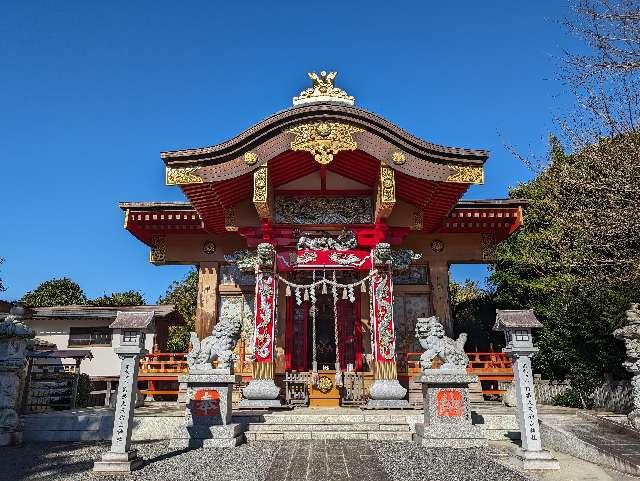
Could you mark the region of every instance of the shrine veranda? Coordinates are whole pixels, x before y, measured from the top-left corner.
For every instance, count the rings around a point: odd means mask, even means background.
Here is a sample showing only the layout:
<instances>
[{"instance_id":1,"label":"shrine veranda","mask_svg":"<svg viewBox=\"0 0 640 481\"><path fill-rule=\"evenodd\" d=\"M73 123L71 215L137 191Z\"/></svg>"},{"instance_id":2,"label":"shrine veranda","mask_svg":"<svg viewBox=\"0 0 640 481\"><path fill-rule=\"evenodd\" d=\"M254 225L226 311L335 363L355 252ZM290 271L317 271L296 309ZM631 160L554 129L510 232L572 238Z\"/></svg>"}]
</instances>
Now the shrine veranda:
<instances>
[{"instance_id":1,"label":"shrine veranda","mask_svg":"<svg viewBox=\"0 0 640 481\"><path fill-rule=\"evenodd\" d=\"M216 145L161 153L166 172L166 184L181 188L187 202L121 202L125 229L150 248L149 261L155 265L193 265L198 267L198 301L195 328L200 339L207 337L220 318L240 317L243 330L237 348L236 372L245 384L253 380L272 381L280 388L286 380L298 379L307 387L305 393L286 392L290 402L319 407L338 407L354 400L345 395L345 384L360 379L363 399L383 386L382 400L409 401L411 393L386 392L398 383L406 389L416 373L408 362L421 352L413 332L416 318L437 315L449 336L454 333L448 287L450 263L491 263L496 245L517 230L522 223L523 200L460 200L471 185L483 183L488 151L438 145L416 137L382 117L354 106L354 100L324 75L294 100L294 106L271 116L229 140ZM373 407L402 407L382 404Z\"/></svg>"}]
</instances>

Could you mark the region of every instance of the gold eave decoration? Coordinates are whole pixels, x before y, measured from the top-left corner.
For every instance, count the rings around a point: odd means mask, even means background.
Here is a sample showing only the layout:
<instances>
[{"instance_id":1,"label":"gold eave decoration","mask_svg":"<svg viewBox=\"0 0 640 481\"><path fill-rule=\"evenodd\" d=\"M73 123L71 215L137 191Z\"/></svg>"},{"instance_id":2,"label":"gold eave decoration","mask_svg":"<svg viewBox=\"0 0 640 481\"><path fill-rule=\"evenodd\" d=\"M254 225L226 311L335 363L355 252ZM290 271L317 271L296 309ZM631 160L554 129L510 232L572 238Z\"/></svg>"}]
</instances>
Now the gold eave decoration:
<instances>
[{"instance_id":1,"label":"gold eave decoration","mask_svg":"<svg viewBox=\"0 0 640 481\"><path fill-rule=\"evenodd\" d=\"M177 168L166 166L166 185L183 185L190 184L203 183L204 182L202 178L195 174L195 171L200 167L189 167Z\"/></svg>"},{"instance_id":2,"label":"gold eave decoration","mask_svg":"<svg viewBox=\"0 0 640 481\"><path fill-rule=\"evenodd\" d=\"M291 144L291 150L296 151L306 151L311 153L319 164L324 165L328 164L333 160L333 156L342 151L351 151L356 150L358 146L357 142L353 139L353 135L364 130L348 124L336 122L328 122L318 121L299 125L289 130L295 137Z\"/></svg>"},{"instance_id":3,"label":"gold eave decoration","mask_svg":"<svg viewBox=\"0 0 640 481\"><path fill-rule=\"evenodd\" d=\"M257 154L251 151L244 153L243 159L244 161L247 165L253 165L257 162L258 158Z\"/></svg>"},{"instance_id":4,"label":"gold eave decoration","mask_svg":"<svg viewBox=\"0 0 640 481\"><path fill-rule=\"evenodd\" d=\"M396 203L395 191L396 189L395 182L395 177L394 170L382 162L380 166L380 173L376 206L376 218L388 218Z\"/></svg>"},{"instance_id":5,"label":"gold eave decoration","mask_svg":"<svg viewBox=\"0 0 640 481\"><path fill-rule=\"evenodd\" d=\"M392 158L393 163L397 165L401 165L405 163L406 161L406 155L404 152L400 151L394 151L391 156Z\"/></svg>"},{"instance_id":6,"label":"gold eave decoration","mask_svg":"<svg viewBox=\"0 0 640 481\"><path fill-rule=\"evenodd\" d=\"M152 239L150 251L149 258L150 263L157 264L164 264L166 261L166 251L167 247L166 242L166 236L154 236Z\"/></svg>"},{"instance_id":7,"label":"gold eave decoration","mask_svg":"<svg viewBox=\"0 0 640 481\"><path fill-rule=\"evenodd\" d=\"M253 202L260 218L271 218L271 210L269 204L268 172L267 166L262 164L254 173L253 192Z\"/></svg>"},{"instance_id":8,"label":"gold eave decoration","mask_svg":"<svg viewBox=\"0 0 640 481\"><path fill-rule=\"evenodd\" d=\"M484 184L484 170L482 166L467 166L449 165L450 173L447 179L447 182L452 182L474 184Z\"/></svg>"},{"instance_id":9,"label":"gold eave decoration","mask_svg":"<svg viewBox=\"0 0 640 481\"><path fill-rule=\"evenodd\" d=\"M224 211L225 230L229 232L238 232L237 219L237 213L235 207L230 207Z\"/></svg>"}]
</instances>

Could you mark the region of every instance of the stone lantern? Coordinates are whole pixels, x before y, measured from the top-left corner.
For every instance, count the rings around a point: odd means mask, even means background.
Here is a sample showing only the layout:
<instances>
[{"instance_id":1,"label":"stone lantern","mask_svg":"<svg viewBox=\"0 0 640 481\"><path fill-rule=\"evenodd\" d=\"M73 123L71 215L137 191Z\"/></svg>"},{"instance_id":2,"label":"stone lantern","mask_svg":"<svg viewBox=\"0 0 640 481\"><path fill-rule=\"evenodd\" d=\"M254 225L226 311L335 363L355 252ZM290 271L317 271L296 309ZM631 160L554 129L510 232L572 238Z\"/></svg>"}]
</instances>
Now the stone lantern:
<instances>
[{"instance_id":1,"label":"stone lantern","mask_svg":"<svg viewBox=\"0 0 640 481\"><path fill-rule=\"evenodd\" d=\"M132 312L117 311L116 319L110 326L121 338L120 347L115 348L115 352L121 358L121 368L115 410L111 449L102 456L102 460L94 463L94 471L103 472L129 472L141 466L143 461L135 449L131 449L131 439L134 411L136 400L139 365L140 357L146 354L145 344L146 332L155 315L154 311Z\"/></svg>"},{"instance_id":2,"label":"stone lantern","mask_svg":"<svg viewBox=\"0 0 640 481\"><path fill-rule=\"evenodd\" d=\"M16 305L0 324L0 446L18 445L22 443L22 424L18 414L21 395L21 385L25 375L26 355L30 340L34 338L35 334L33 330L21 322L25 314L25 309Z\"/></svg>"},{"instance_id":3,"label":"stone lantern","mask_svg":"<svg viewBox=\"0 0 640 481\"><path fill-rule=\"evenodd\" d=\"M493 330L505 332L506 346L503 350L511 360L513 368L518 422L521 435L521 447L516 451L515 460L519 465L526 469L559 469L559 464L549 451L542 449L541 435L537 411L530 357L539 350L533 345L531 329L543 327L531 310L496 310L496 320Z\"/></svg>"},{"instance_id":4,"label":"stone lantern","mask_svg":"<svg viewBox=\"0 0 640 481\"><path fill-rule=\"evenodd\" d=\"M640 304L636 303L632 303L629 310L626 313L627 324L623 327L614 331L613 335L616 339L624 341L626 350L626 358L623 366L632 376L631 383L634 409L628 415L629 422L638 430L640 427Z\"/></svg>"}]
</instances>

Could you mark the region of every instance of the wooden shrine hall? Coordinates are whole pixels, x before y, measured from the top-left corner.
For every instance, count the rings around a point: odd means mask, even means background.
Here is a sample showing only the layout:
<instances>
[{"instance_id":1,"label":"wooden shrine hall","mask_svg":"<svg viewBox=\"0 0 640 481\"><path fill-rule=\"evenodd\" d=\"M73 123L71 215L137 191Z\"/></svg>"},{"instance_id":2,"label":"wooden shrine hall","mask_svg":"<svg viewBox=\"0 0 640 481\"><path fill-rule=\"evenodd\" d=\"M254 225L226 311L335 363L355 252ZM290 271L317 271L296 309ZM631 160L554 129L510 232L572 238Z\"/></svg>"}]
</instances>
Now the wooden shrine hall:
<instances>
[{"instance_id":1,"label":"wooden shrine hall","mask_svg":"<svg viewBox=\"0 0 640 481\"><path fill-rule=\"evenodd\" d=\"M187 202L121 202L125 228L150 248L150 262L156 265L184 264L197 266L199 274L196 330L200 339L209 336L218 319L232 316L241 320L242 332L236 351L239 357L238 368L246 381L257 385L253 399L274 406L272 386L285 387L287 403L331 406L359 402L365 398L379 399L378 408L411 401L412 354L420 350L414 335L416 318L437 315L450 336L453 329L448 287L450 263L491 263L496 245L521 226L523 200L460 200L471 185L483 183L487 151L437 145L414 136L380 116L354 106L354 99L334 84L335 73L308 74L313 84L293 99L293 106L269 117L231 139L213 146L163 152L167 184L181 187Z\"/></svg>"}]
</instances>

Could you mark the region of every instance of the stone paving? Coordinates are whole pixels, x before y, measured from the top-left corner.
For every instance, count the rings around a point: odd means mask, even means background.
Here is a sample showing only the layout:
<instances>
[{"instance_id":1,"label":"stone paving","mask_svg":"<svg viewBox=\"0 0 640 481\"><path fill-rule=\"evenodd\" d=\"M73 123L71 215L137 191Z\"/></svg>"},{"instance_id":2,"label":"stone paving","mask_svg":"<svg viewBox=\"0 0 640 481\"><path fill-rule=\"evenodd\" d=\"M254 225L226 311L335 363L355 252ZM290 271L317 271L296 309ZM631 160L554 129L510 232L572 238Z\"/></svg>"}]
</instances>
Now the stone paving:
<instances>
[{"instance_id":1,"label":"stone paving","mask_svg":"<svg viewBox=\"0 0 640 481\"><path fill-rule=\"evenodd\" d=\"M168 442L138 443L134 446L145 459L145 463L141 469L125 477L96 474L91 471L93 464L109 447L107 443L35 443L19 448L3 448L0 452L0 481L93 481L102 480L197 481L201 480L234 481L300 481L310 479L317 481L349 480L374 481L408 481L450 479L458 481L522 481L531 479L497 462L488 450L466 450L426 449L409 442L393 443L361 441L314 440L302 442L257 442L243 445L233 449L171 449Z\"/></svg>"},{"instance_id":2,"label":"stone paving","mask_svg":"<svg viewBox=\"0 0 640 481\"><path fill-rule=\"evenodd\" d=\"M348 441L322 441L318 440L301 443L293 442L283 443L274 458L266 479L270 480L295 481L301 480L330 481L336 480L391 481L378 461L376 453L368 443Z\"/></svg>"}]
</instances>

